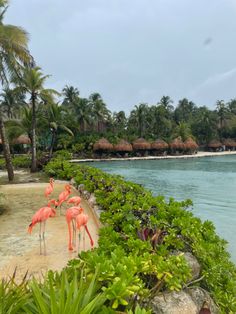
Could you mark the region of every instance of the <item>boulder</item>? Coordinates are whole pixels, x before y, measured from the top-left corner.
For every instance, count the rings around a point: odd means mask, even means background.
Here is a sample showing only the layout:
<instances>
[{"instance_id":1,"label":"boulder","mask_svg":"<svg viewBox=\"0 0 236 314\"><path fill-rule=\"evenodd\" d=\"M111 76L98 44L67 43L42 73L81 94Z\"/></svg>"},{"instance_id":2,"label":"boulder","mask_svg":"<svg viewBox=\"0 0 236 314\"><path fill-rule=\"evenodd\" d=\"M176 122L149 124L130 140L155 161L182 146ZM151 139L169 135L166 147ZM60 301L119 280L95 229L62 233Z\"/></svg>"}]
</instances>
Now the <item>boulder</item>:
<instances>
[{"instance_id":1,"label":"boulder","mask_svg":"<svg viewBox=\"0 0 236 314\"><path fill-rule=\"evenodd\" d=\"M199 312L196 305L189 294L184 291L181 291L177 292L165 292L161 294L154 297L149 304L153 313L156 314L198 314Z\"/></svg>"},{"instance_id":2,"label":"boulder","mask_svg":"<svg viewBox=\"0 0 236 314\"><path fill-rule=\"evenodd\" d=\"M195 256L194 256L189 252L185 252L184 255L185 258L187 263L191 269L192 277L190 280L191 281L197 279L199 277L201 268L199 263Z\"/></svg>"},{"instance_id":3,"label":"boulder","mask_svg":"<svg viewBox=\"0 0 236 314\"><path fill-rule=\"evenodd\" d=\"M194 288L189 288L185 290L169 292L164 292L156 296L148 302L148 306L150 306L152 313L157 314L198 314L202 307L206 301L212 314L219 314L219 310L210 296L208 292L201 288L197 287L192 287Z\"/></svg>"},{"instance_id":4,"label":"boulder","mask_svg":"<svg viewBox=\"0 0 236 314\"><path fill-rule=\"evenodd\" d=\"M208 302L207 303L211 311L211 314L216 314L220 313L219 309L218 308L212 299L207 291L199 287L193 287L191 288L186 289L186 290L191 297L194 302L197 306L198 306L199 312L204 302Z\"/></svg>"}]
</instances>

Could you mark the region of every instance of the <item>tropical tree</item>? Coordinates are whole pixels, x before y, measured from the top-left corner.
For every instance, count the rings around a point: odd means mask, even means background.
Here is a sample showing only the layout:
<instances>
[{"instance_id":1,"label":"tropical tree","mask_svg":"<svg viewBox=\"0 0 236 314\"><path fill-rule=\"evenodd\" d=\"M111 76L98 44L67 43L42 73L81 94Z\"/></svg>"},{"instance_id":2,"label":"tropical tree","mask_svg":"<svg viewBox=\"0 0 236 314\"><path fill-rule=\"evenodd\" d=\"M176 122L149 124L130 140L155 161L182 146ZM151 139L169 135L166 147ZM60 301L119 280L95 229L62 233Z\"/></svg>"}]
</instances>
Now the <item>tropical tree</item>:
<instances>
[{"instance_id":1,"label":"tropical tree","mask_svg":"<svg viewBox=\"0 0 236 314\"><path fill-rule=\"evenodd\" d=\"M142 103L139 105L135 105L135 106L134 110L131 111L129 121L129 126L136 127L134 128L138 130L138 136L142 137L146 134L145 133L147 126L147 116L149 109L147 104Z\"/></svg>"},{"instance_id":2,"label":"tropical tree","mask_svg":"<svg viewBox=\"0 0 236 314\"><path fill-rule=\"evenodd\" d=\"M102 98L100 94L98 93L94 93L89 96L89 101L91 105L92 115L93 120L96 127L97 132L99 132L103 131L107 121L109 120L111 113L107 108L106 104L104 103Z\"/></svg>"},{"instance_id":3,"label":"tropical tree","mask_svg":"<svg viewBox=\"0 0 236 314\"><path fill-rule=\"evenodd\" d=\"M69 135L73 136L73 133L70 128L69 128L64 124L64 120L63 118L65 113L65 109L57 103L52 103L47 106L45 120L47 120L52 135L50 148L49 151L49 156L51 159L53 152L53 151L56 141L57 135L59 130L63 130L69 134Z\"/></svg>"},{"instance_id":4,"label":"tropical tree","mask_svg":"<svg viewBox=\"0 0 236 314\"><path fill-rule=\"evenodd\" d=\"M189 99L183 98L185 99L180 100L177 107L176 108L174 113L175 119L177 123L182 122L191 123L191 122L196 105L191 101L187 100Z\"/></svg>"},{"instance_id":5,"label":"tropical tree","mask_svg":"<svg viewBox=\"0 0 236 314\"><path fill-rule=\"evenodd\" d=\"M90 102L89 101L87 98L77 98L73 103L72 111L76 120L79 125L80 132L84 133L87 129L87 126L91 124L91 118L92 120L91 113L92 111Z\"/></svg>"},{"instance_id":6,"label":"tropical tree","mask_svg":"<svg viewBox=\"0 0 236 314\"><path fill-rule=\"evenodd\" d=\"M173 105L172 107L173 101L169 96L163 96L161 99L159 104L163 106L167 111L168 112L172 112L174 109Z\"/></svg>"},{"instance_id":7,"label":"tropical tree","mask_svg":"<svg viewBox=\"0 0 236 314\"><path fill-rule=\"evenodd\" d=\"M0 0L0 79L2 86L7 86L12 75L15 75L19 77L22 70L22 65L28 65L32 60L27 48L28 38L26 31L19 27L12 25L7 25L3 23L3 20L8 7L8 0ZM9 181L12 181L14 178L14 173L11 158L9 145L5 130L4 124L4 120L3 112L0 111L0 133L1 137L8 176Z\"/></svg>"},{"instance_id":8,"label":"tropical tree","mask_svg":"<svg viewBox=\"0 0 236 314\"><path fill-rule=\"evenodd\" d=\"M177 126L174 131L174 137L178 137L180 136L184 142L187 138L188 138L192 136L191 130L190 126L186 123L184 122L180 122Z\"/></svg>"},{"instance_id":9,"label":"tropical tree","mask_svg":"<svg viewBox=\"0 0 236 314\"><path fill-rule=\"evenodd\" d=\"M219 128L220 138L222 138L223 128L227 127L226 126L226 121L229 116L229 112L228 109L223 100L218 100L216 103L216 111L218 116L219 122Z\"/></svg>"},{"instance_id":10,"label":"tropical tree","mask_svg":"<svg viewBox=\"0 0 236 314\"><path fill-rule=\"evenodd\" d=\"M62 104L63 105L64 105L71 108L72 107L73 107L74 102L76 102L78 100L79 96L79 90L76 88L75 87L66 85L63 89L62 92L62 94L64 97Z\"/></svg>"},{"instance_id":11,"label":"tropical tree","mask_svg":"<svg viewBox=\"0 0 236 314\"><path fill-rule=\"evenodd\" d=\"M23 94L21 93L16 89L11 89L8 87L6 88L4 88L2 94L1 92L0 96L2 99L1 103L0 104L2 111L5 115L7 119L11 119L15 118L19 115L21 106L23 106L26 104L24 100L25 98Z\"/></svg>"},{"instance_id":12,"label":"tropical tree","mask_svg":"<svg viewBox=\"0 0 236 314\"><path fill-rule=\"evenodd\" d=\"M217 114L206 107L202 106L197 109L196 113L195 118L191 126L192 131L194 136L198 138L199 142L205 144L209 143L213 138L217 137Z\"/></svg>"},{"instance_id":13,"label":"tropical tree","mask_svg":"<svg viewBox=\"0 0 236 314\"><path fill-rule=\"evenodd\" d=\"M53 102L53 95L59 95L59 93L52 89L45 89L44 86L46 80L49 76L43 74L40 67L33 67L31 68L25 68L23 75L19 83L21 91L29 95L32 109L32 117L31 136L32 142L31 140L32 159L31 168L31 172L37 172L36 147L36 111L38 107L40 101L48 103Z\"/></svg>"},{"instance_id":14,"label":"tropical tree","mask_svg":"<svg viewBox=\"0 0 236 314\"><path fill-rule=\"evenodd\" d=\"M124 111L120 111L118 112L114 112L112 119L113 123L113 128L114 132L121 134L123 135L127 128L127 119Z\"/></svg>"}]
</instances>

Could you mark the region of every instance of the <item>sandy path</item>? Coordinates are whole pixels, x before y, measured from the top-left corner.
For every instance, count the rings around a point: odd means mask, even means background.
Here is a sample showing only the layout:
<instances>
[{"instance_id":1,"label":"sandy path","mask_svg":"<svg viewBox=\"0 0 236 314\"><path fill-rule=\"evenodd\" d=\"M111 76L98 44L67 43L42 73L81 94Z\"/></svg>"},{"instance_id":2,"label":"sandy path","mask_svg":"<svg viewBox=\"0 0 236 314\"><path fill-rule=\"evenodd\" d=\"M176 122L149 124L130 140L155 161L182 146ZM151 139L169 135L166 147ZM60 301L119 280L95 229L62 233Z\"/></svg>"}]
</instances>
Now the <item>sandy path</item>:
<instances>
[{"instance_id":1,"label":"sandy path","mask_svg":"<svg viewBox=\"0 0 236 314\"><path fill-rule=\"evenodd\" d=\"M47 221L46 230L47 252L47 256L39 255L39 239L38 234L39 226L35 227L32 235L27 234L27 227L34 212L39 208L45 205L44 190L47 184L43 183L32 183L28 184L16 184L1 186L0 193L6 194L6 202L9 207L8 211L0 217L0 278L12 275L16 266L17 268L17 279L20 280L28 270L29 276L41 277L41 274L50 269L55 270L59 270L66 266L68 260L77 257L78 252L68 252L68 233L67 226L64 215L51 218ZM82 200L82 206L89 217L88 227L95 242L95 246L97 245L98 235L98 222L96 218L86 202ZM64 189L64 183L56 183L52 198L56 198L58 194ZM90 249L89 239L86 236L86 249ZM71 194L76 196L76 190Z\"/></svg>"}]
</instances>

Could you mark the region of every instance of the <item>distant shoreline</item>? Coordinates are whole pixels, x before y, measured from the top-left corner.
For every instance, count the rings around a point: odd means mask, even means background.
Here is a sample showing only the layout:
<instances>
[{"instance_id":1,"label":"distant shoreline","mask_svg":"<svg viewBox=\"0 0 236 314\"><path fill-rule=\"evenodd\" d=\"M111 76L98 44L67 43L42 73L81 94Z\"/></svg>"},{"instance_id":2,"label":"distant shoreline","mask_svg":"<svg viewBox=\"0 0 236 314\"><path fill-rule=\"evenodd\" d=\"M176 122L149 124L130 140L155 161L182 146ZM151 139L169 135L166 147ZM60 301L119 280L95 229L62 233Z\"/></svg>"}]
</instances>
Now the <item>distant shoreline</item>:
<instances>
[{"instance_id":1,"label":"distant shoreline","mask_svg":"<svg viewBox=\"0 0 236 314\"><path fill-rule=\"evenodd\" d=\"M221 156L232 155L236 155L236 151L223 151L221 152L198 152L197 154L189 155L182 155L174 156L176 155L156 156L137 157L115 158L111 158L89 159L71 159L70 162L73 163L92 162L100 162L119 161L124 161L143 160L153 160L172 159L184 159L193 158L212 157Z\"/></svg>"}]
</instances>

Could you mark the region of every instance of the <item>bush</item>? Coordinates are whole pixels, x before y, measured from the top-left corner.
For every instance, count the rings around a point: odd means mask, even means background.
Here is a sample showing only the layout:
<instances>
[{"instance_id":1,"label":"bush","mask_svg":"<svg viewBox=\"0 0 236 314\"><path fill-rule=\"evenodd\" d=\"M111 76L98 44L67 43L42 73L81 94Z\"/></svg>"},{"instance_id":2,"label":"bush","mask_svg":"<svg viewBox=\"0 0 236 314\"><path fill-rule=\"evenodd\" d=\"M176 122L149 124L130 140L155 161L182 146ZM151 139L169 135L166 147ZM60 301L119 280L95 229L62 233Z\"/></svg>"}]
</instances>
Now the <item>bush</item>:
<instances>
[{"instance_id":1,"label":"bush","mask_svg":"<svg viewBox=\"0 0 236 314\"><path fill-rule=\"evenodd\" d=\"M26 155L28 156L16 156L13 158L12 159L12 163L15 168L29 168L31 164L31 161L30 156ZM5 163L5 159L3 158L1 158L0 161L0 169L6 169Z\"/></svg>"},{"instance_id":2,"label":"bush","mask_svg":"<svg viewBox=\"0 0 236 314\"><path fill-rule=\"evenodd\" d=\"M159 291L167 290L180 290L188 283L190 271L181 253L177 255L172 253L190 251L201 262L202 280L197 284L211 293L215 301L221 309L221 313L236 313L236 267L230 260L226 248L226 242L217 236L213 224L208 221L202 223L200 219L195 217L187 209L192 201L177 202L172 198L167 204L163 197L153 197L151 193L139 185L129 182L125 182L122 177L106 174L100 170L84 166L53 160L45 168L46 173L65 179L74 178L77 184L84 184L87 190L94 193L98 204L102 210L101 219L105 226L100 230L99 247L92 252L83 253L80 260L70 262L68 270L73 271L74 267L83 267L88 275L92 274L99 265L102 269L99 279L102 283L110 301L110 306L120 310L127 306L133 307L138 295L139 301L145 296L151 296ZM113 281L118 285L110 286Z\"/></svg>"}]
</instances>

